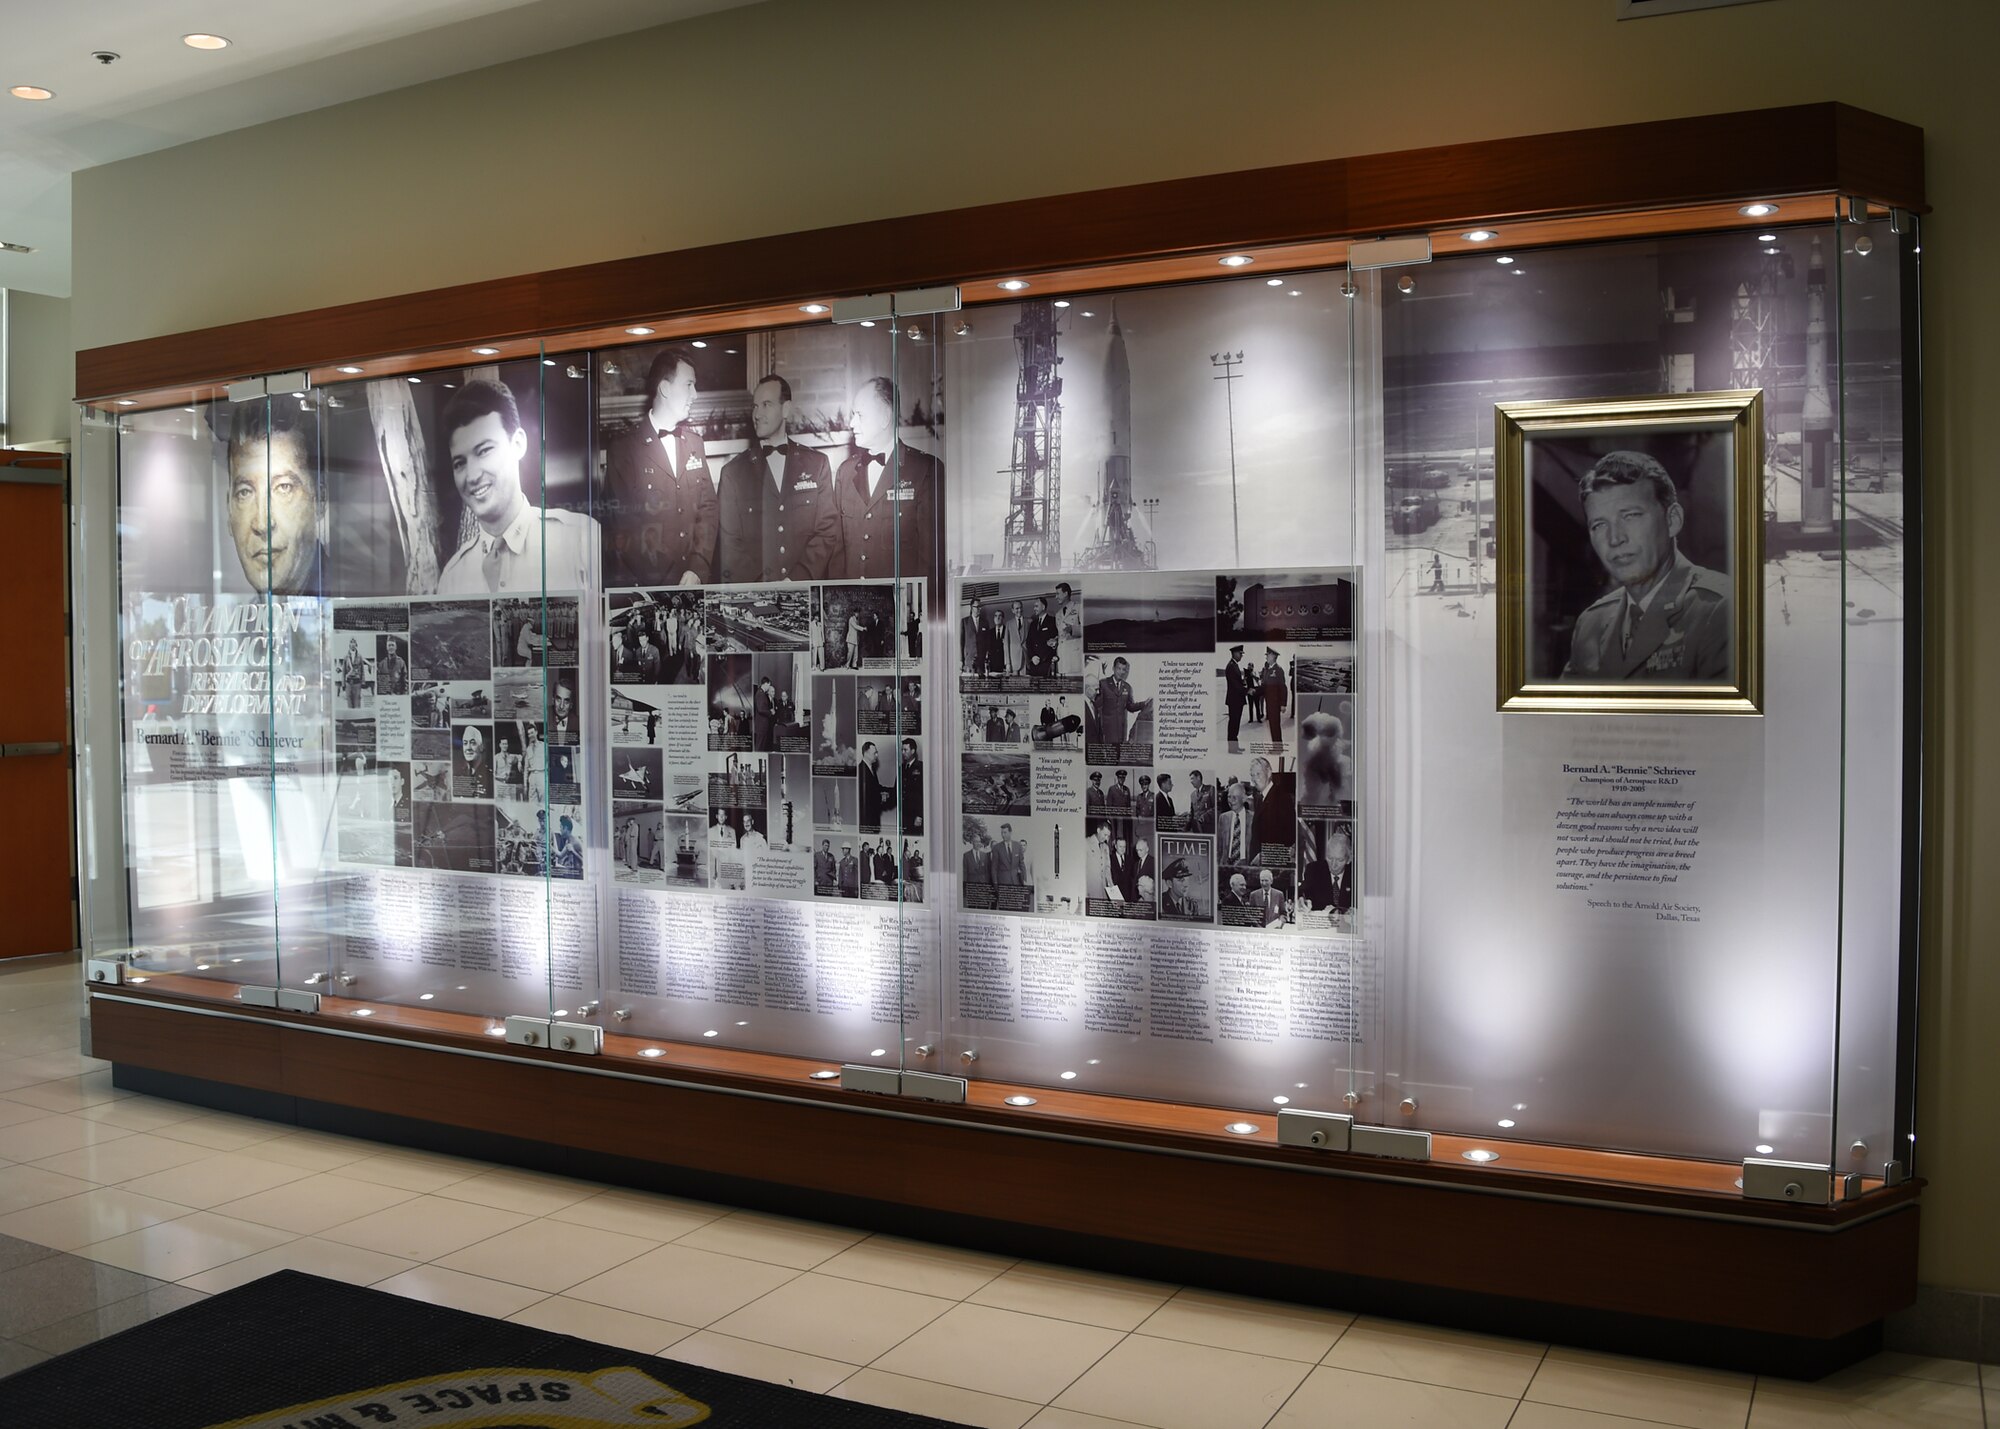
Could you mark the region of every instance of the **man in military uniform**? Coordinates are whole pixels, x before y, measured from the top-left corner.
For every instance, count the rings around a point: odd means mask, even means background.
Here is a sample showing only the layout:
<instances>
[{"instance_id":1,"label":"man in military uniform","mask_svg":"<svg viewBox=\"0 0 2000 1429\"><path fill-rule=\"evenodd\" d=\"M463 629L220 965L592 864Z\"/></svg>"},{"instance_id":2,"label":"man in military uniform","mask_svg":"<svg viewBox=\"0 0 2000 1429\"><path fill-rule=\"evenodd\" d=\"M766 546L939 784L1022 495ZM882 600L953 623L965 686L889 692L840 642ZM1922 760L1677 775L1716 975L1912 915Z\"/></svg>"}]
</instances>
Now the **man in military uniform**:
<instances>
[{"instance_id":1,"label":"man in military uniform","mask_svg":"<svg viewBox=\"0 0 2000 1429\"><path fill-rule=\"evenodd\" d=\"M754 438L749 448L729 461L722 471L718 496L720 543L716 580L745 583L823 579L840 536L830 463L824 453L788 438L793 394L788 380L773 373L760 380L753 391L751 419Z\"/></svg>"},{"instance_id":2,"label":"man in military uniform","mask_svg":"<svg viewBox=\"0 0 2000 1429\"><path fill-rule=\"evenodd\" d=\"M1679 552L1676 541L1686 519L1672 480L1657 460L1643 453L1622 451L1605 454L1579 481L1579 493L1593 548L1617 587L1585 609L1576 621L1562 679L1587 682L1662 681L1681 683L1727 682L1732 670L1733 589L1726 576L1694 564Z\"/></svg>"},{"instance_id":3,"label":"man in military uniform","mask_svg":"<svg viewBox=\"0 0 2000 1429\"><path fill-rule=\"evenodd\" d=\"M461 386L446 405L441 422L454 482L475 527L439 573L437 594L476 595L502 591L535 591L548 590L584 590L596 579L599 533L593 518L557 508L542 509L529 502L521 486L520 464L528 443L514 395L503 383L477 378Z\"/></svg>"},{"instance_id":4,"label":"man in military uniform","mask_svg":"<svg viewBox=\"0 0 2000 1429\"><path fill-rule=\"evenodd\" d=\"M855 451L843 462L836 477L839 547L828 574L833 579L929 576L933 592L942 588L934 568L933 522L938 493L943 483L943 465L935 456L911 449L897 438L894 388L886 376L866 380L854 394L850 420Z\"/></svg>"},{"instance_id":5,"label":"man in military uniform","mask_svg":"<svg viewBox=\"0 0 2000 1429\"><path fill-rule=\"evenodd\" d=\"M612 441L607 464L605 511L612 538L609 560L612 584L653 586L702 584L713 579L719 522L715 486L709 475L704 438L689 422L697 383L692 358L672 347L657 354L648 368L645 391L649 402L647 413Z\"/></svg>"},{"instance_id":6,"label":"man in military uniform","mask_svg":"<svg viewBox=\"0 0 2000 1429\"><path fill-rule=\"evenodd\" d=\"M407 693L406 685L408 666L401 652L401 642L398 637L384 636L382 642L382 653L377 662L377 695L399 695Z\"/></svg>"},{"instance_id":7,"label":"man in military uniform","mask_svg":"<svg viewBox=\"0 0 2000 1429\"><path fill-rule=\"evenodd\" d=\"M1161 915L1167 918L1193 918L1199 915L1190 892L1192 868L1185 858L1176 858L1167 865L1165 872L1167 886L1161 897Z\"/></svg>"}]
</instances>

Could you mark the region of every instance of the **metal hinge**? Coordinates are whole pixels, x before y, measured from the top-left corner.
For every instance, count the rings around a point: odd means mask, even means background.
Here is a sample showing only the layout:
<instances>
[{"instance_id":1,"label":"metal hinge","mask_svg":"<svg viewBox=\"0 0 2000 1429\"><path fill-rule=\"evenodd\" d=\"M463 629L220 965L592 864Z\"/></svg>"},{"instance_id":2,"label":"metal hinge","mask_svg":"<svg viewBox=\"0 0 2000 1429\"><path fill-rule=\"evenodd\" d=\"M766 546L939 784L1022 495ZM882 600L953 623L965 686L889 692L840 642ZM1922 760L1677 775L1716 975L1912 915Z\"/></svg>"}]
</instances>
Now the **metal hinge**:
<instances>
[{"instance_id":1,"label":"metal hinge","mask_svg":"<svg viewBox=\"0 0 2000 1429\"><path fill-rule=\"evenodd\" d=\"M1367 1125L1356 1125L1351 1128L1349 1150L1355 1153L1398 1159L1429 1160L1432 1154L1432 1136L1428 1131Z\"/></svg>"},{"instance_id":2,"label":"metal hinge","mask_svg":"<svg viewBox=\"0 0 2000 1429\"><path fill-rule=\"evenodd\" d=\"M1278 1144L1334 1151L1348 1151L1355 1119L1350 1114L1324 1112L1300 1108L1286 1107L1279 1110L1277 1120Z\"/></svg>"},{"instance_id":3,"label":"metal hinge","mask_svg":"<svg viewBox=\"0 0 2000 1429\"><path fill-rule=\"evenodd\" d=\"M1833 1174L1830 1166L1814 1163L1799 1163L1752 1157L1742 1162L1742 1193L1745 1198L1783 1201L1798 1204L1827 1205L1833 1200Z\"/></svg>"}]
</instances>

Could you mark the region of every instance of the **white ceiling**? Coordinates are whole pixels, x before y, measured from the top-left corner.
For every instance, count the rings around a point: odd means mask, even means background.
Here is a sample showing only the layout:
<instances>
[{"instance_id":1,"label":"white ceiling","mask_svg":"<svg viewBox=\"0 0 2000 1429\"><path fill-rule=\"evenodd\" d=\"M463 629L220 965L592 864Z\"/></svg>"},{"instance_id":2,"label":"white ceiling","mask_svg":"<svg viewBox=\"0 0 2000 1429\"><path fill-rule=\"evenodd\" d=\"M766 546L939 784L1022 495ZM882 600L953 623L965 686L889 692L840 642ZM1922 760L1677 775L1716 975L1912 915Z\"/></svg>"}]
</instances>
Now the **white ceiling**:
<instances>
[{"instance_id":1,"label":"white ceiling","mask_svg":"<svg viewBox=\"0 0 2000 1429\"><path fill-rule=\"evenodd\" d=\"M0 239L36 247L27 255L0 252L0 286L67 297L70 283L70 181L73 171L341 102L749 3L756 0L0 0ZM223 35L233 43L222 51L200 52L181 43L190 31ZM4 92L19 83L55 90L52 101L26 103ZM110 66L91 58L98 49L120 54Z\"/></svg>"}]
</instances>

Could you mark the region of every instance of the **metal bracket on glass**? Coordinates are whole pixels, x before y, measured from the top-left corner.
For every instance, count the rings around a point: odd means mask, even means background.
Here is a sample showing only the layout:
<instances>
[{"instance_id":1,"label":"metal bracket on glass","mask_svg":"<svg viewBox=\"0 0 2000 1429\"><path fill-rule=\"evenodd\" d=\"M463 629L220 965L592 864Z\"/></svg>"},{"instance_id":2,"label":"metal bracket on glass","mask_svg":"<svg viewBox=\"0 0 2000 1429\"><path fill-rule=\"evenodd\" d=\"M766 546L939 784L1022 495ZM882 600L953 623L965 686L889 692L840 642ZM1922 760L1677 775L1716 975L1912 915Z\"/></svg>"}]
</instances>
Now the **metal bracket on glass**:
<instances>
[{"instance_id":1,"label":"metal bracket on glass","mask_svg":"<svg viewBox=\"0 0 2000 1429\"><path fill-rule=\"evenodd\" d=\"M505 1019L506 1041L511 1044L542 1048L550 1045L551 1020L547 1018L539 1018L523 1015L510 1015Z\"/></svg>"},{"instance_id":2,"label":"metal bracket on glass","mask_svg":"<svg viewBox=\"0 0 2000 1429\"><path fill-rule=\"evenodd\" d=\"M121 984L125 981L126 963L122 958L110 957L88 959L85 971L86 981L93 984Z\"/></svg>"},{"instance_id":3,"label":"metal bracket on glass","mask_svg":"<svg viewBox=\"0 0 2000 1429\"><path fill-rule=\"evenodd\" d=\"M1406 237L1388 238L1352 243L1349 248L1348 266L1352 272L1432 262L1432 246L1427 234Z\"/></svg>"},{"instance_id":4,"label":"metal bracket on glass","mask_svg":"<svg viewBox=\"0 0 2000 1429\"><path fill-rule=\"evenodd\" d=\"M1858 196L1846 196L1842 203L1845 222L1858 224L1867 222L1869 218L1867 200Z\"/></svg>"},{"instance_id":5,"label":"metal bracket on glass","mask_svg":"<svg viewBox=\"0 0 2000 1429\"><path fill-rule=\"evenodd\" d=\"M229 383L226 389L228 400L233 403L249 402L269 395L301 394L310 390L310 378L308 372L300 371L251 378Z\"/></svg>"},{"instance_id":6,"label":"metal bracket on glass","mask_svg":"<svg viewBox=\"0 0 2000 1429\"><path fill-rule=\"evenodd\" d=\"M1349 1114L1324 1112L1292 1107L1279 1109L1277 1116L1277 1136L1279 1145L1346 1152L1350 1147L1354 1118Z\"/></svg>"},{"instance_id":7,"label":"metal bracket on glass","mask_svg":"<svg viewBox=\"0 0 2000 1429\"><path fill-rule=\"evenodd\" d=\"M282 988L277 990L275 1005L281 1010L307 1014L318 1014L321 1009L321 995L316 992L297 989Z\"/></svg>"},{"instance_id":8,"label":"metal bracket on glass","mask_svg":"<svg viewBox=\"0 0 2000 1429\"><path fill-rule=\"evenodd\" d=\"M842 1090L867 1092L886 1095L901 1095L901 1074L896 1068L844 1063L840 1070L840 1085Z\"/></svg>"},{"instance_id":9,"label":"metal bracket on glass","mask_svg":"<svg viewBox=\"0 0 2000 1429\"><path fill-rule=\"evenodd\" d=\"M961 290L956 285L900 291L890 295L893 313L899 317L958 311L962 306Z\"/></svg>"},{"instance_id":10,"label":"metal bracket on glass","mask_svg":"<svg viewBox=\"0 0 2000 1429\"><path fill-rule=\"evenodd\" d=\"M906 1096L937 1102L958 1104L967 1101L968 1083L964 1078L932 1073L905 1071L900 1076L900 1092Z\"/></svg>"},{"instance_id":11,"label":"metal bracket on glass","mask_svg":"<svg viewBox=\"0 0 2000 1429\"><path fill-rule=\"evenodd\" d=\"M278 988L272 987L245 985L238 988L237 1000L244 1005L274 1009L278 1007Z\"/></svg>"},{"instance_id":12,"label":"metal bracket on glass","mask_svg":"<svg viewBox=\"0 0 2000 1429\"><path fill-rule=\"evenodd\" d=\"M1744 1160L1742 1167L1742 1193L1745 1198L1790 1202L1797 1204L1828 1205L1833 1199L1833 1173L1829 1166L1812 1163L1799 1163L1752 1157Z\"/></svg>"},{"instance_id":13,"label":"metal bracket on glass","mask_svg":"<svg viewBox=\"0 0 2000 1429\"><path fill-rule=\"evenodd\" d=\"M1860 1199L1864 1193L1864 1176L1860 1173L1845 1173L1840 1179L1840 1199L1844 1201Z\"/></svg>"},{"instance_id":14,"label":"metal bracket on glass","mask_svg":"<svg viewBox=\"0 0 2000 1429\"><path fill-rule=\"evenodd\" d=\"M836 324L845 324L886 322L895 316L894 294L875 294L866 296L836 300L831 305L830 321Z\"/></svg>"},{"instance_id":15,"label":"metal bracket on glass","mask_svg":"<svg viewBox=\"0 0 2000 1429\"><path fill-rule=\"evenodd\" d=\"M1882 1179L1885 1188L1903 1184L1907 1178L1907 1172L1904 1163L1899 1160L1893 1160L1883 1164Z\"/></svg>"},{"instance_id":16,"label":"metal bracket on glass","mask_svg":"<svg viewBox=\"0 0 2000 1429\"><path fill-rule=\"evenodd\" d=\"M1430 1160L1432 1153L1432 1136L1428 1131L1367 1125L1353 1125L1350 1132L1349 1150L1356 1153L1397 1159Z\"/></svg>"},{"instance_id":17,"label":"metal bracket on glass","mask_svg":"<svg viewBox=\"0 0 2000 1429\"><path fill-rule=\"evenodd\" d=\"M549 1044L556 1050L575 1053L581 1055L595 1055L602 1051L603 1028L595 1024L566 1022L555 1022L548 1027Z\"/></svg>"}]
</instances>

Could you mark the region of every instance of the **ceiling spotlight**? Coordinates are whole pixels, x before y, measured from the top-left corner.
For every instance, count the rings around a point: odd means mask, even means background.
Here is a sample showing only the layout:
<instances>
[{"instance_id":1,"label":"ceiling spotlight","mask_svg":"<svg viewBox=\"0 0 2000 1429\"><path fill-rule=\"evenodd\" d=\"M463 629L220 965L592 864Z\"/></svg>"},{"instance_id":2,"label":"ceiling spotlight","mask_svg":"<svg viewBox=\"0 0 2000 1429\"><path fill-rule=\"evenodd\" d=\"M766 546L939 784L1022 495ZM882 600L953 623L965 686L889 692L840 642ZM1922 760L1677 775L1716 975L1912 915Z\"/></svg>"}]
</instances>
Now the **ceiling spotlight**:
<instances>
[{"instance_id":1,"label":"ceiling spotlight","mask_svg":"<svg viewBox=\"0 0 2000 1429\"><path fill-rule=\"evenodd\" d=\"M1075 1080L1078 1074L1073 1070L1066 1070L1059 1074L1062 1080Z\"/></svg>"},{"instance_id":2,"label":"ceiling spotlight","mask_svg":"<svg viewBox=\"0 0 2000 1429\"><path fill-rule=\"evenodd\" d=\"M1755 218L1761 218L1777 212L1779 206L1774 203L1757 202L1740 207L1738 211L1743 216Z\"/></svg>"},{"instance_id":3,"label":"ceiling spotlight","mask_svg":"<svg viewBox=\"0 0 2000 1429\"><path fill-rule=\"evenodd\" d=\"M544 358L544 366L553 367L558 365L554 359Z\"/></svg>"},{"instance_id":4,"label":"ceiling spotlight","mask_svg":"<svg viewBox=\"0 0 2000 1429\"><path fill-rule=\"evenodd\" d=\"M135 399L117 399L117 404L123 406L131 406L136 405Z\"/></svg>"},{"instance_id":5,"label":"ceiling spotlight","mask_svg":"<svg viewBox=\"0 0 2000 1429\"><path fill-rule=\"evenodd\" d=\"M829 311L828 305L818 303L809 303L800 306L800 311L814 315L824 314Z\"/></svg>"},{"instance_id":6,"label":"ceiling spotlight","mask_svg":"<svg viewBox=\"0 0 2000 1429\"><path fill-rule=\"evenodd\" d=\"M829 1081L837 1079L841 1074L836 1070L830 1069L821 1069L809 1074L810 1079L821 1081Z\"/></svg>"},{"instance_id":7,"label":"ceiling spotlight","mask_svg":"<svg viewBox=\"0 0 2000 1429\"><path fill-rule=\"evenodd\" d=\"M859 326L863 328L873 328L877 324L872 320L863 319L859 322Z\"/></svg>"},{"instance_id":8,"label":"ceiling spotlight","mask_svg":"<svg viewBox=\"0 0 2000 1429\"><path fill-rule=\"evenodd\" d=\"M1498 235L1494 230L1481 228L1464 232L1461 236L1466 241L1474 243L1482 243L1490 241Z\"/></svg>"},{"instance_id":9,"label":"ceiling spotlight","mask_svg":"<svg viewBox=\"0 0 2000 1429\"><path fill-rule=\"evenodd\" d=\"M1018 279L1007 279L999 282L997 286L1003 291L1016 292L1025 290L1030 286L1027 281Z\"/></svg>"},{"instance_id":10,"label":"ceiling spotlight","mask_svg":"<svg viewBox=\"0 0 2000 1429\"><path fill-rule=\"evenodd\" d=\"M626 328L625 332L630 335L643 337L654 334L655 329L649 326L638 325Z\"/></svg>"},{"instance_id":11,"label":"ceiling spotlight","mask_svg":"<svg viewBox=\"0 0 2000 1429\"><path fill-rule=\"evenodd\" d=\"M1285 279L1275 277L1266 280L1266 285L1270 287L1282 287L1285 283Z\"/></svg>"},{"instance_id":12,"label":"ceiling spotlight","mask_svg":"<svg viewBox=\"0 0 2000 1429\"><path fill-rule=\"evenodd\" d=\"M1495 261L1499 264L1505 266L1514 264L1515 260L1512 256L1502 254L1496 257Z\"/></svg>"},{"instance_id":13,"label":"ceiling spotlight","mask_svg":"<svg viewBox=\"0 0 2000 1429\"><path fill-rule=\"evenodd\" d=\"M1767 232L1758 234L1755 240L1760 243L1775 243L1777 240L1777 234Z\"/></svg>"},{"instance_id":14,"label":"ceiling spotlight","mask_svg":"<svg viewBox=\"0 0 2000 1429\"><path fill-rule=\"evenodd\" d=\"M1281 1106L1289 1105L1291 1099L1286 1095L1281 1094L1273 1097L1272 1100L1274 1104Z\"/></svg>"},{"instance_id":15,"label":"ceiling spotlight","mask_svg":"<svg viewBox=\"0 0 2000 1429\"><path fill-rule=\"evenodd\" d=\"M486 1031L486 1035L497 1037L505 1037L507 1033L505 1026L489 1027Z\"/></svg>"},{"instance_id":16,"label":"ceiling spotlight","mask_svg":"<svg viewBox=\"0 0 2000 1429\"><path fill-rule=\"evenodd\" d=\"M705 349L708 345L706 341L702 340L693 340L690 345L694 348L699 349Z\"/></svg>"},{"instance_id":17,"label":"ceiling spotlight","mask_svg":"<svg viewBox=\"0 0 2000 1429\"><path fill-rule=\"evenodd\" d=\"M54 91L39 86L23 84L12 86L8 92L15 98L32 101L42 101L54 99Z\"/></svg>"},{"instance_id":18,"label":"ceiling spotlight","mask_svg":"<svg viewBox=\"0 0 2000 1429\"><path fill-rule=\"evenodd\" d=\"M0 251L24 254L36 252L35 246L6 241L0 241Z\"/></svg>"},{"instance_id":19,"label":"ceiling spotlight","mask_svg":"<svg viewBox=\"0 0 2000 1429\"><path fill-rule=\"evenodd\" d=\"M1251 256L1242 254L1231 254L1221 258L1217 261L1223 266L1231 268L1238 268L1249 265L1253 260Z\"/></svg>"},{"instance_id":20,"label":"ceiling spotlight","mask_svg":"<svg viewBox=\"0 0 2000 1429\"><path fill-rule=\"evenodd\" d=\"M342 365L337 369L340 373L350 375L359 375L363 370L359 365Z\"/></svg>"},{"instance_id":21,"label":"ceiling spotlight","mask_svg":"<svg viewBox=\"0 0 2000 1429\"><path fill-rule=\"evenodd\" d=\"M228 47L231 42L226 38L218 35L205 33L191 33L183 36L183 43L190 48L208 51L217 51Z\"/></svg>"},{"instance_id":22,"label":"ceiling spotlight","mask_svg":"<svg viewBox=\"0 0 2000 1429\"><path fill-rule=\"evenodd\" d=\"M1067 300L1059 300L1054 301L1053 306L1058 309L1068 309L1072 304Z\"/></svg>"},{"instance_id":23,"label":"ceiling spotlight","mask_svg":"<svg viewBox=\"0 0 2000 1429\"><path fill-rule=\"evenodd\" d=\"M425 1001L435 1000L435 993L427 992L419 995L419 1001Z\"/></svg>"},{"instance_id":24,"label":"ceiling spotlight","mask_svg":"<svg viewBox=\"0 0 2000 1429\"><path fill-rule=\"evenodd\" d=\"M420 377L412 375L406 379L410 384L417 385L421 384L422 379Z\"/></svg>"},{"instance_id":25,"label":"ceiling spotlight","mask_svg":"<svg viewBox=\"0 0 2000 1429\"><path fill-rule=\"evenodd\" d=\"M499 349L489 346L482 346L472 349L477 355L486 356L491 356L498 355Z\"/></svg>"}]
</instances>

